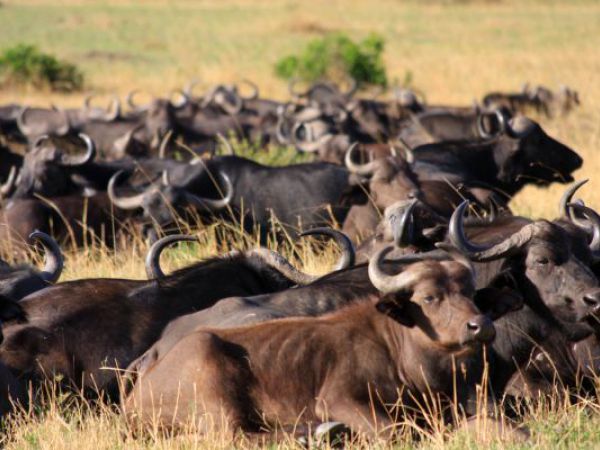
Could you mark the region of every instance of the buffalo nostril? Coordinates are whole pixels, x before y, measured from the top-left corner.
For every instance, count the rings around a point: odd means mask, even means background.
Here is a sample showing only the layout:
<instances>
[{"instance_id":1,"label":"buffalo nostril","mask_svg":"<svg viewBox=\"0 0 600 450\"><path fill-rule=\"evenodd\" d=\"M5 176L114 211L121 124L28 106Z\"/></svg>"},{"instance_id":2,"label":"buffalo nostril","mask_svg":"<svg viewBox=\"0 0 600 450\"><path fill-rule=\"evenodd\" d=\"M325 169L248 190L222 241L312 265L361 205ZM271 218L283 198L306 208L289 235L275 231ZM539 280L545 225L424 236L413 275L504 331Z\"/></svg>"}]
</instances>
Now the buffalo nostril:
<instances>
[{"instance_id":1,"label":"buffalo nostril","mask_svg":"<svg viewBox=\"0 0 600 450\"><path fill-rule=\"evenodd\" d=\"M493 323L489 318L485 317L481 317L474 320L467 322L467 329L469 333L472 337L478 341L483 342L489 342L494 338L496 333Z\"/></svg>"},{"instance_id":2,"label":"buffalo nostril","mask_svg":"<svg viewBox=\"0 0 600 450\"><path fill-rule=\"evenodd\" d=\"M480 331L481 328L479 323L475 322L468 322L467 325L468 330L473 333L476 334Z\"/></svg>"}]
</instances>

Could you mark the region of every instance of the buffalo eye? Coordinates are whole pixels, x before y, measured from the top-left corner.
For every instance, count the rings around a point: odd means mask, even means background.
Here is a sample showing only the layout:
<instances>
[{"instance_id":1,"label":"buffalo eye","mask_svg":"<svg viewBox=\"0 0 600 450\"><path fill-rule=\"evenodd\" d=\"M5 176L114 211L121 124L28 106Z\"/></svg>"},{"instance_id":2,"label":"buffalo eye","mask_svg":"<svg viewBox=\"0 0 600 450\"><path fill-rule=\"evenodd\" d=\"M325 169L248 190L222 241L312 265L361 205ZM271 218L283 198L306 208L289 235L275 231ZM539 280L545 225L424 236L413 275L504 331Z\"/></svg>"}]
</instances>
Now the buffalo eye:
<instances>
[{"instance_id":1,"label":"buffalo eye","mask_svg":"<svg viewBox=\"0 0 600 450\"><path fill-rule=\"evenodd\" d=\"M427 304L433 303L435 301L435 297L432 295L428 295L423 298L423 302Z\"/></svg>"},{"instance_id":2,"label":"buffalo eye","mask_svg":"<svg viewBox=\"0 0 600 450\"><path fill-rule=\"evenodd\" d=\"M549 263L549 259L546 257L539 257L536 259L536 263L540 265L547 265Z\"/></svg>"}]
</instances>

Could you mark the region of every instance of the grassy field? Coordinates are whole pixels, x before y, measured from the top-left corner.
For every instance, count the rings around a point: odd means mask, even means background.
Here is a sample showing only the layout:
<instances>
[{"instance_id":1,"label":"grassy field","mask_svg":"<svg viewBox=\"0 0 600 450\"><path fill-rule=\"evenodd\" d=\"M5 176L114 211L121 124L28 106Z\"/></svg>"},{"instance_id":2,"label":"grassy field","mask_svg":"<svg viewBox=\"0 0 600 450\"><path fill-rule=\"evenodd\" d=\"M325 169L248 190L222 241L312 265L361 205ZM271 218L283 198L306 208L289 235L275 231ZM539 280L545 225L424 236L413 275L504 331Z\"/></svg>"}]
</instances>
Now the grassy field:
<instances>
[{"instance_id":1,"label":"grassy field","mask_svg":"<svg viewBox=\"0 0 600 450\"><path fill-rule=\"evenodd\" d=\"M274 77L272 64L280 58L300 48L310 39L331 31L342 31L360 38L374 31L386 38L386 63L391 80L403 80L410 72L414 85L426 93L431 103L468 104L489 90L518 89L523 82L540 83L556 88L561 82L580 90L582 106L567 118L539 119L550 134L573 147L585 158L585 165L576 178L592 178L583 192L587 203L600 208L600 180L593 176L600 171L600 25L600 1L489 0L485 1L313 0L249 0L171 1L1 0L0 5L0 48L29 42L78 64L85 73L88 91L108 95L139 88L151 95L164 95L196 76L207 86L216 82L235 82L247 77L257 83L266 97L286 98L286 84ZM117 414L104 410L99 414L84 405L74 410L56 402L47 406L44 414L12 422L13 437L5 443L12 448L231 448L231 442L190 436L167 440L158 435L146 440L131 438ZM598 448L600 444L600 417L597 404L580 404L575 406L534 410L526 419L533 433L530 445L536 448ZM98 276L142 278L144 245L133 240L115 254L92 249L69 253L65 279ZM555 218L562 186L544 190L528 188L514 200L515 211L528 216ZM37 92L0 90L0 102L72 105L79 104L84 94L64 95ZM166 267L180 266L218 251L209 234L195 250L173 254L166 258ZM476 441L460 435L448 441L439 433L420 444L423 448L477 448ZM334 259L333 250L319 257L306 248L302 260L305 269L315 273L327 271ZM410 443L399 442L398 448L410 447Z\"/></svg>"}]
</instances>

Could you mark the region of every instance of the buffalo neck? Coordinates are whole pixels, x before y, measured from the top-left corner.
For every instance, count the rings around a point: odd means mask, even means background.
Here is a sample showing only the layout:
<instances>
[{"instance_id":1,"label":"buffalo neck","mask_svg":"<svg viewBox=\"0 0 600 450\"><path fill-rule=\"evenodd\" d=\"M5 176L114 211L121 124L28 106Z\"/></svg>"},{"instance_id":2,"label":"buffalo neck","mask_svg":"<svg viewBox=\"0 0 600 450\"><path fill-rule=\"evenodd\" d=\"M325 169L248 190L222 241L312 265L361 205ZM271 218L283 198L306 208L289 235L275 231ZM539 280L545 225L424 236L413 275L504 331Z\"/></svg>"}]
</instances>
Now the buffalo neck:
<instances>
[{"instance_id":1,"label":"buffalo neck","mask_svg":"<svg viewBox=\"0 0 600 450\"><path fill-rule=\"evenodd\" d=\"M448 179L452 180L452 174L461 177L466 184L475 183L497 187L508 193L513 194L512 184L501 182L498 178L499 168L495 160L496 141L484 142L451 141L443 143L422 145L413 150L415 161L413 165L416 172L421 178L428 179L421 173L434 170L433 174L437 173L448 174Z\"/></svg>"},{"instance_id":2,"label":"buffalo neck","mask_svg":"<svg viewBox=\"0 0 600 450\"><path fill-rule=\"evenodd\" d=\"M460 403L470 398L469 392L481 378L482 372L482 351L477 349L465 354L453 354L446 349L431 341L424 339L424 334L417 326L407 327L380 313L377 327L383 340L385 341L391 357L395 363L398 377L405 386L414 393L426 393L441 394L449 398L456 396ZM462 370L466 370L466 376L461 376Z\"/></svg>"}]
</instances>

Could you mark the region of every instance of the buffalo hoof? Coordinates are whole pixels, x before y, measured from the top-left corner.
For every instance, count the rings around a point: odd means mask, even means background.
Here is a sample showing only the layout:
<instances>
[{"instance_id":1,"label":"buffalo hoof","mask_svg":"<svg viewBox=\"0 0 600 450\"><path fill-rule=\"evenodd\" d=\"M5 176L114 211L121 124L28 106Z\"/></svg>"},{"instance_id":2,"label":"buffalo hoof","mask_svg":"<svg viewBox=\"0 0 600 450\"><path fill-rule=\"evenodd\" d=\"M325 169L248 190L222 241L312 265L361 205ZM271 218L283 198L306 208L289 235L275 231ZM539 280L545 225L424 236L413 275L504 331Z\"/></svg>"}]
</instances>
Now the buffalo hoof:
<instances>
[{"instance_id":1,"label":"buffalo hoof","mask_svg":"<svg viewBox=\"0 0 600 450\"><path fill-rule=\"evenodd\" d=\"M350 439L350 429L344 424L340 422L325 422L318 425L313 434L313 438L315 443L327 444L331 447L343 447L345 442Z\"/></svg>"},{"instance_id":2,"label":"buffalo hoof","mask_svg":"<svg viewBox=\"0 0 600 450\"><path fill-rule=\"evenodd\" d=\"M328 448L343 448L345 443L350 437L351 433L349 428L344 424L340 422L325 422L318 425L311 436L303 436L296 440L298 443L306 448L312 448L324 445Z\"/></svg>"}]
</instances>

